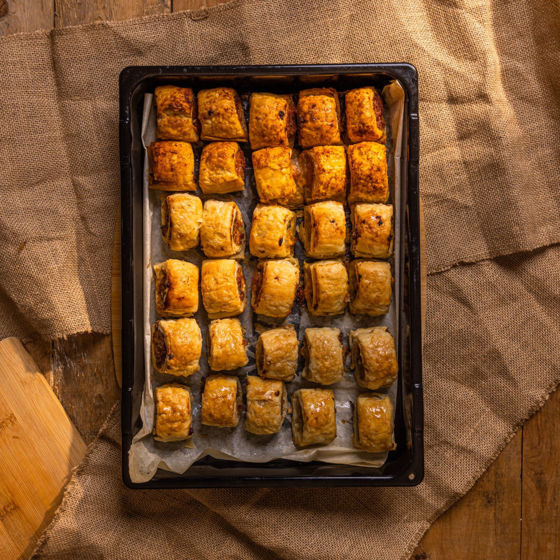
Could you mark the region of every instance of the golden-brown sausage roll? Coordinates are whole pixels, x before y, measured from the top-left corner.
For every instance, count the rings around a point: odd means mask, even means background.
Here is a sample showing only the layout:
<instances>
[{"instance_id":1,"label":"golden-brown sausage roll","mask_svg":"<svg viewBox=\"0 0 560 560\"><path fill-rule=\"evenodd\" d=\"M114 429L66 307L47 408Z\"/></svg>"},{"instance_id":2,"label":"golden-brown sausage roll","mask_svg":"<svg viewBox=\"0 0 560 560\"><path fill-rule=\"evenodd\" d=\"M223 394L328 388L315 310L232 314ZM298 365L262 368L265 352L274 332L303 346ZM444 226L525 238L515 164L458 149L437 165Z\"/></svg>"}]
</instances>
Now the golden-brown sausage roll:
<instances>
[{"instance_id":1,"label":"golden-brown sausage roll","mask_svg":"<svg viewBox=\"0 0 560 560\"><path fill-rule=\"evenodd\" d=\"M198 310L199 300L198 290L199 270L197 266L189 262L174 259L170 259L164 262L154 265L155 281L155 296L157 313L163 317L174 317L191 316Z\"/></svg>"},{"instance_id":2,"label":"golden-brown sausage roll","mask_svg":"<svg viewBox=\"0 0 560 560\"><path fill-rule=\"evenodd\" d=\"M348 137L351 143L366 141L372 141L383 142L385 139L385 123L383 109L383 101L381 96L377 90L373 87L365 87L352 90L346 93L345 100L346 124Z\"/></svg>"},{"instance_id":3,"label":"golden-brown sausage roll","mask_svg":"<svg viewBox=\"0 0 560 560\"><path fill-rule=\"evenodd\" d=\"M244 337L244 333L239 319L222 319L211 321L209 328L208 349L208 362L211 369L215 371L228 371L237 369L248 364L248 360L246 349L247 342Z\"/></svg>"},{"instance_id":4,"label":"golden-brown sausage roll","mask_svg":"<svg viewBox=\"0 0 560 560\"><path fill-rule=\"evenodd\" d=\"M348 197L349 204L360 202L370 202L387 203L389 196L389 189L387 169L386 149L384 145L376 142L362 142L348 147L348 164L350 172L350 191Z\"/></svg>"},{"instance_id":5,"label":"golden-brown sausage roll","mask_svg":"<svg viewBox=\"0 0 560 560\"><path fill-rule=\"evenodd\" d=\"M318 146L301 152L299 160L304 187L304 196L306 204L329 200L345 201L346 195L347 173L346 154L344 146Z\"/></svg>"},{"instance_id":6,"label":"golden-brown sausage roll","mask_svg":"<svg viewBox=\"0 0 560 560\"><path fill-rule=\"evenodd\" d=\"M196 185L194 167L194 154L191 144L186 142L172 141L160 141L156 142L152 142L148 148L149 174L149 187L153 189L171 191L196 191Z\"/></svg>"},{"instance_id":7,"label":"golden-brown sausage roll","mask_svg":"<svg viewBox=\"0 0 560 560\"><path fill-rule=\"evenodd\" d=\"M252 294L252 306L255 313L277 318L283 318L289 315L293 306L299 281L299 265L296 259L285 259L283 260L260 260L253 277Z\"/></svg>"},{"instance_id":8,"label":"golden-brown sausage roll","mask_svg":"<svg viewBox=\"0 0 560 560\"><path fill-rule=\"evenodd\" d=\"M292 395L292 431L294 444L299 448L314 445L326 445L336 438L336 410L333 390L318 389L300 389Z\"/></svg>"},{"instance_id":9,"label":"golden-brown sausage roll","mask_svg":"<svg viewBox=\"0 0 560 560\"><path fill-rule=\"evenodd\" d=\"M171 250L180 251L185 251L197 246L199 242L199 234L203 218L203 207L200 198L196 196L184 193L178 193L166 196L162 196L161 215L161 230L163 239L167 244Z\"/></svg>"},{"instance_id":10,"label":"golden-brown sausage roll","mask_svg":"<svg viewBox=\"0 0 560 560\"><path fill-rule=\"evenodd\" d=\"M287 393L283 381L265 380L255 376L247 376L246 403L245 430L251 433L261 435L268 435L280 432L287 410Z\"/></svg>"},{"instance_id":11,"label":"golden-brown sausage roll","mask_svg":"<svg viewBox=\"0 0 560 560\"><path fill-rule=\"evenodd\" d=\"M244 112L240 97L234 89L223 87L211 89L201 90L198 94L198 115L201 126L200 139L205 140L224 140L247 141L247 130Z\"/></svg>"},{"instance_id":12,"label":"golden-brown sausage roll","mask_svg":"<svg viewBox=\"0 0 560 560\"><path fill-rule=\"evenodd\" d=\"M357 329L349 333L349 342L355 379L358 385L367 389L374 390L391 386L398 376L398 366L394 340L386 326Z\"/></svg>"},{"instance_id":13,"label":"golden-brown sausage roll","mask_svg":"<svg viewBox=\"0 0 560 560\"><path fill-rule=\"evenodd\" d=\"M207 200L204 204L203 216L203 220L200 232L201 245L202 249L206 256L211 257L242 257L244 252L245 240L245 232L243 218L240 210L234 201Z\"/></svg>"},{"instance_id":14,"label":"golden-brown sausage roll","mask_svg":"<svg viewBox=\"0 0 560 560\"><path fill-rule=\"evenodd\" d=\"M240 418L240 408L242 407L241 386L238 378L234 376L220 375L211 375L206 378L203 393L201 399L201 423L204 425L224 428L237 426Z\"/></svg>"},{"instance_id":15,"label":"golden-brown sausage roll","mask_svg":"<svg viewBox=\"0 0 560 560\"><path fill-rule=\"evenodd\" d=\"M199 182L202 192L206 194L222 194L244 190L245 172L246 163L244 154L237 142L213 142L203 147L200 160Z\"/></svg>"},{"instance_id":16,"label":"golden-brown sausage roll","mask_svg":"<svg viewBox=\"0 0 560 560\"><path fill-rule=\"evenodd\" d=\"M357 257L389 258L393 250L393 236L392 232L393 218L393 206L389 205L373 203L364 203L353 205L351 215L352 227L351 248L353 255Z\"/></svg>"},{"instance_id":17,"label":"golden-brown sausage roll","mask_svg":"<svg viewBox=\"0 0 560 560\"><path fill-rule=\"evenodd\" d=\"M167 384L154 389L155 413L154 436L154 440L165 442L173 442L189 439L192 434L192 417L191 394L190 389L186 386L175 384Z\"/></svg>"},{"instance_id":18,"label":"golden-brown sausage roll","mask_svg":"<svg viewBox=\"0 0 560 560\"><path fill-rule=\"evenodd\" d=\"M287 325L282 327L271 329L260 334L257 342L256 351L256 357L257 371L260 376L267 379L273 379L285 381L292 381L296 375L298 360L298 341L296 331L292 325Z\"/></svg>"},{"instance_id":19,"label":"golden-brown sausage roll","mask_svg":"<svg viewBox=\"0 0 560 560\"><path fill-rule=\"evenodd\" d=\"M152 359L155 370L161 373L182 376L189 376L199 371L199 360L201 355L202 343L200 328L194 319L184 318L173 320L157 320L152 327Z\"/></svg>"},{"instance_id":20,"label":"golden-brown sausage roll","mask_svg":"<svg viewBox=\"0 0 560 560\"><path fill-rule=\"evenodd\" d=\"M267 147L284 146L293 146L296 129L295 118L295 107L292 94L252 93L250 97L249 130L250 145L253 150Z\"/></svg>"},{"instance_id":21,"label":"golden-brown sausage roll","mask_svg":"<svg viewBox=\"0 0 560 560\"><path fill-rule=\"evenodd\" d=\"M336 257L345 255L347 234L346 227L346 217L342 203L333 201L325 201L305 206L304 213L303 234L302 239L305 250L307 256L319 259Z\"/></svg>"},{"instance_id":22,"label":"golden-brown sausage roll","mask_svg":"<svg viewBox=\"0 0 560 560\"><path fill-rule=\"evenodd\" d=\"M253 215L249 246L251 255L262 258L289 257L293 255L296 238L296 216L294 212L282 206L274 205L264 205L258 204L254 210Z\"/></svg>"},{"instance_id":23,"label":"golden-brown sausage roll","mask_svg":"<svg viewBox=\"0 0 560 560\"><path fill-rule=\"evenodd\" d=\"M189 142L197 142L199 138L198 131L198 122L196 114L196 100L192 89L179 87L171 85L164 85L155 88L155 99L157 122L157 135L158 139L167 140L179 140Z\"/></svg>"},{"instance_id":24,"label":"golden-brown sausage roll","mask_svg":"<svg viewBox=\"0 0 560 560\"><path fill-rule=\"evenodd\" d=\"M396 449L393 432L393 406L389 397L385 395L373 393L365 393L359 395L355 404L354 411L354 427L353 444L356 448L371 452L386 452Z\"/></svg>"},{"instance_id":25,"label":"golden-brown sausage roll","mask_svg":"<svg viewBox=\"0 0 560 560\"><path fill-rule=\"evenodd\" d=\"M246 303L245 282L241 265L237 261L229 259L221 259L217 260L204 260L201 269L201 290L204 307L210 319L214 319L239 315L244 311Z\"/></svg>"},{"instance_id":26,"label":"golden-brown sausage roll","mask_svg":"<svg viewBox=\"0 0 560 560\"><path fill-rule=\"evenodd\" d=\"M379 316L387 313L390 306L392 294L392 276L389 262L355 260L350 263L349 270L350 290L351 294L350 309L351 313L360 314L365 314L371 316Z\"/></svg>"},{"instance_id":27,"label":"golden-brown sausage roll","mask_svg":"<svg viewBox=\"0 0 560 560\"><path fill-rule=\"evenodd\" d=\"M299 144L304 148L322 145L342 145L341 130L341 117L338 93L333 88L314 88L299 92L297 110L298 132Z\"/></svg>"},{"instance_id":28,"label":"golden-brown sausage roll","mask_svg":"<svg viewBox=\"0 0 560 560\"><path fill-rule=\"evenodd\" d=\"M294 165L292 161L292 149L287 147L266 148L253 152L252 156L254 175L260 202L267 204L278 204L292 208L300 206L303 202L303 195L301 187L296 182Z\"/></svg>"},{"instance_id":29,"label":"golden-brown sausage roll","mask_svg":"<svg viewBox=\"0 0 560 560\"><path fill-rule=\"evenodd\" d=\"M338 315L344 313L347 304L349 300L349 285L347 269L342 261L329 260L308 263L304 263L304 291L308 309L312 315L321 316Z\"/></svg>"},{"instance_id":30,"label":"golden-brown sausage roll","mask_svg":"<svg viewBox=\"0 0 560 560\"><path fill-rule=\"evenodd\" d=\"M329 385L340 381L344 375L344 358L345 354L342 342L342 336L341 331L337 328L324 327L322 328L307 328L305 332L302 349L305 360L305 367L302 374L309 381L323 385Z\"/></svg>"}]
</instances>

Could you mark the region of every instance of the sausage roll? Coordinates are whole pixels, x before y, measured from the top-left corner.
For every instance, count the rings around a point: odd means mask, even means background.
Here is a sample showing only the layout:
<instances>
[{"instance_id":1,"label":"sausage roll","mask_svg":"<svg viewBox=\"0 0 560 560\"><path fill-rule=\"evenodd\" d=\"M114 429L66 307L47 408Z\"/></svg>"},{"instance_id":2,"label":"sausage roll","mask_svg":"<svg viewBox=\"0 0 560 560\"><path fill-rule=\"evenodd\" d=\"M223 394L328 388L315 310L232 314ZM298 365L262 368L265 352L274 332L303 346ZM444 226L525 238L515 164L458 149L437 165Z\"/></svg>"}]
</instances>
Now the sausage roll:
<instances>
[{"instance_id":1,"label":"sausage roll","mask_svg":"<svg viewBox=\"0 0 560 560\"><path fill-rule=\"evenodd\" d=\"M244 333L239 319L223 319L211 321L209 328L208 349L208 362L211 369L215 371L234 370L248 364L248 360L246 349L247 342L244 337Z\"/></svg>"},{"instance_id":2,"label":"sausage roll","mask_svg":"<svg viewBox=\"0 0 560 560\"><path fill-rule=\"evenodd\" d=\"M383 144L372 142L362 142L348 147L348 163L350 174L350 190L348 198L349 204L360 202L370 202L387 203L389 196L389 188L387 171L386 148Z\"/></svg>"},{"instance_id":3,"label":"sausage roll","mask_svg":"<svg viewBox=\"0 0 560 560\"><path fill-rule=\"evenodd\" d=\"M294 392L292 399L292 431L294 443L298 448L314 445L326 445L336 438L336 413L334 395L333 390L316 388L312 389L306 388Z\"/></svg>"},{"instance_id":4,"label":"sausage roll","mask_svg":"<svg viewBox=\"0 0 560 560\"><path fill-rule=\"evenodd\" d=\"M389 262L355 260L350 263L349 270L350 290L351 294L350 309L351 313L360 314L365 314L371 316L379 316L387 313L390 306L392 294L392 276Z\"/></svg>"},{"instance_id":5,"label":"sausage roll","mask_svg":"<svg viewBox=\"0 0 560 560\"><path fill-rule=\"evenodd\" d=\"M200 328L194 319L184 318L173 320L157 320L152 327L152 358L154 369L160 373L182 376L189 376L199 371L199 360L201 355L202 343Z\"/></svg>"},{"instance_id":6,"label":"sausage roll","mask_svg":"<svg viewBox=\"0 0 560 560\"><path fill-rule=\"evenodd\" d=\"M312 315L321 316L336 315L343 314L349 299L349 286L347 269L342 261L328 261L326 260L309 263L304 263L304 291L308 309Z\"/></svg>"},{"instance_id":7,"label":"sausage roll","mask_svg":"<svg viewBox=\"0 0 560 560\"><path fill-rule=\"evenodd\" d=\"M234 142L213 142L205 146L202 150L200 161L199 182L201 189L204 194L221 194L240 191L244 191L245 177L245 170L246 164L245 157L238 143Z\"/></svg>"},{"instance_id":8,"label":"sausage roll","mask_svg":"<svg viewBox=\"0 0 560 560\"><path fill-rule=\"evenodd\" d=\"M164 85L155 88L155 100L157 120L157 138L164 140L179 140L189 142L197 142L199 138L198 129L198 121L196 115L196 100L192 89L179 87L171 85Z\"/></svg>"},{"instance_id":9,"label":"sausage roll","mask_svg":"<svg viewBox=\"0 0 560 560\"><path fill-rule=\"evenodd\" d=\"M329 200L345 201L347 178L346 153L344 146L318 146L301 152L299 160L304 188L304 196L306 204Z\"/></svg>"},{"instance_id":10,"label":"sausage roll","mask_svg":"<svg viewBox=\"0 0 560 560\"><path fill-rule=\"evenodd\" d=\"M374 87L364 87L348 91L345 96L346 127L349 140L353 143L364 141L372 141L383 142L386 136L382 97Z\"/></svg>"},{"instance_id":11,"label":"sausage roll","mask_svg":"<svg viewBox=\"0 0 560 560\"><path fill-rule=\"evenodd\" d=\"M272 205L262 205L258 204L254 210L253 215L249 246L251 254L257 257L264 258L287 257L293 256L296 239L296 216L294 212L282 206Z\"/></svg>"},{"instance_id":12,"label":"sausage roll","mask_svg":"<svg viewBox=\"0 0 560 560\"><path fill-rule=\"evenodd\" d=\"M155 413L154 439L158 441L167 442L179 441L188 439L192 434L192 417L191 394L190 389L185 386L177 384L167 384L154 389Z\"/></svg>"},{"instance_id":13,"label":"sausage roll","mask_svg":"<svg viewBox=\"0 0 560 560\"><path fill-rule=\"evenodd\" d=\"M199 242L199 233L203 219L203 210L202 203L199 197L193 195L182 193L178 193L162 197L161 208L161 230L163 239L171 250L180 251L185 251L197 246Z\"/></svg>"},{"instance_id":14,"label":"sausage roll","mask_svg":"<svg viewBox=\"0 0 560 560\"><path fill-rule=\"evenodd\" d=\"M171 191L196 191L194 152L190 143L185 142L171 141L158 141L151 143L148 149L149 173L149 187L153 189Z\"/></svg>"},{"instance_id":15,"label":"sausage roll","mask_svg":"<svg viewBox=\"0 0 560 560\"><path fill-rule=\"evenodd\" d=\"M398 366L394 340L387 327L380 327L364 328L351 331L349 335L349 342L355 379L358 385L364 388L372 390L390 387L397 378L398 374Z\"/></svg>"},{"instance_id":16,"label":"sausage roll","mask_svg":"<svg viewBox=\"0 0 560 560\"><path fill-rule=\"evenodd\" d=\"M299 265L296 259L285 259L283 260L260 260L253 277L252 294L252 306L255 313L277 318L283 318L289 315L293 306L299 281Z\"/></svg>"},{"instance_id":17,"label":"sausage roll","mask_svg":"<svg viewBox=\"0 0 560 560\"><path fill-rule=\"evenodd\" d=\"M287 394L283 381L265 380L255 376L247 376L246 403L245 430L251 433L261 435L268 435L280 432L287 410Z\"/></svg>"},{"instance_id":18,"label":"sausage roll","mask_svg":"<svg viewBox=\"0 0 560 560\"><path fill-rule=\"evenodd\" d=\"M295 107L292 95L265 93L252 93L250 97L249 130L250 145L253 150L267 147L284 146L293 146L296 129L295 116Z\"/></svg>"},{"instance_id":19,"label":"sausage roll","mask_svg":"<svg viewBox=\"0 0 560 560\"><path fill-rule=\"evenodd\" d=\"M292 149L287 147L266 148L253 152L252 156L254 175L260 202L267 204L278 204L294 208L300 206L303 202L303 195L301 187L297 184L295 176L296 171L292 159Z\"/></svg>"},{"instance_id":20,"label":"sausage roll","mask_svg":"<svg viewBox=\"0 0 560 560\"><path fill-rule=\"evenodd\" d=\"M342 336L341 331L337 328L323 327L325 328L307 328L305 332L302 349L305 360L305 367L302 374L309 381L323 385L330 385L339 381L344 377L344 360L345 354L342 342Z\"/></svg>"},{"instance_id":21,"label":"sausage roll","mask_svg":"<svg viewBox=\"0 0 560 560\"><path fill-rule=\"evenodd\" d=\"M352 254L356 257L390 258L393 250L393 237L392 233L393 215L393 206L389 205L373 203L364 203L353 205L351 215L352 227L351 246Z\"/></svg>"},{"instance_id":22,"label":"sausage roll","mask_svg":"<svg viewBox=\"0 0 560 560\"><path fill-rule=\"evenodd\" d=\"M155 281L155 296L157 313L163 317L172 317L191 316L198 310L199 300L198 292L199 270L197 266L189 262L174 259L170 259L164 262L154 265Z\"/></svg>"},{"instance_id":23,"label":"sausage roll","mask_svg":"<svg viewBox=\"0 0 560 560\"><path fill-rule=\"evenodd\" d=\"M355 404L354 411L354 428L353 443L354 447L370 452L387 452L396 449L393 432L393 405L388 395L372 393L365 393L359 395Z\"/></svg>"},{"instance_id":24,"label":"sausage roll","mask_svg":"<svg viewBox=\"0 0 560 560\"><path fill-rule=\"evenodd\" d=\"M307 256L319 259L343 256L346 250L345 244L347 235L346 226L346 218L342 202L325 201L305 206L304 211L303 233L302 240Z\"/></svg>"},{"instance_id":25,"label":"sausage roll","mask_svg":"<svg viewBox=\"0 0 560 560\"><path fill-rule=\"evenodd\" d=\"M244 252L245 240L245 232L243 218L240 210L234 201L207 200L204 204L203 219L200 234L202 249L206 256L211 257L242 257Z\"/></svg>"},{"instance_id":26,"label":"sausage roll","mask_svg":"<svg viewBox=\"0 0 560 560\"><path fill-rule=\"evenodd\" d=\"M247 141L247 129L244 112L240 98L236 91L231 88L222 87L218 88L201 90L198 94L198 114L201 125L200 139L205 140L224 140Z\"/></svg>"},{"instance_id":27,"label":"sausage roll","mask_svg":"<svg viewBox=\"0 0 560 560\"><path fill-rule=\"evenodd\" d=\"M333 88L314 88L299 92L297 110L298 132L299 144L304 148L322 145L342 145L341 130L342 128L340 106L338 94Z\"/></svg>"},{"instance_id":28,"label":"sausage roll","mask_svg":"<svg viewBox=\"0 0 560 560\"><path fill-rule=\"evenodd\" d=\"M229 259L222 259L218 260L204 260L201 269L201 289L203 304L210 319L214 319L239 315L244 311L246 303L245 282L241 265L237 261Z\"/></svg>"},{"instance_id":29,"label":"sausage roll","mask_svg":"<svg viewBox=\"0 0 560 560\"><path fill-rule=\"evenodd\" d=\"M296 374L298 362L298 341L295 329L291 324L285 326L273 329L261 333L258 339L256 347L256 359L257 371L260 376L267 379L275 379L289 382L293 380Z\"/></svg>"},{"instance_id":30,"label":"sausage roll","mask_svg":"<svg viewBox=\"0 0 560 560\"><path fill-rule=\"evenodd\" d=\"M220 375L210 375L206 379L201 399L201 423L204 425L224 428L237 426L240 418L240 410L242 406L241 386L238 378L234 376Z\"/></svg>"}]
</instances>

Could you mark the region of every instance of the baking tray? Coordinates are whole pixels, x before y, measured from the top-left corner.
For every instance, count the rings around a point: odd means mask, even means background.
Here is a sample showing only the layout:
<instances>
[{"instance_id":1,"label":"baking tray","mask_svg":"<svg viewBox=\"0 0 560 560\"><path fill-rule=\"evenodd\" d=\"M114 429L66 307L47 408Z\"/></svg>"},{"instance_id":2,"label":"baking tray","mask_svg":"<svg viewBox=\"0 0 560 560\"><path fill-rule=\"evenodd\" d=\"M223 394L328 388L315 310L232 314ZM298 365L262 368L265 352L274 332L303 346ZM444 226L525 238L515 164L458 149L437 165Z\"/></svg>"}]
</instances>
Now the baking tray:
<instances>
[{"instance_id":1,"label":"baking tray","mask_svg":"<svg viewBox=\"0 0 560 560\"><path fill-rule=\"evenodd\" d=\"M120 106L119 133L121 172L122 298L122 474L124 483L131 488L272 487L280 486L414 486L422 480L424 472L423 443L422 350L418 160L419 155L418 82L416 68L406 63L350 64L323 65L128 67L121 72L119 84ZM234 87L240 92L330 86L343 90L372 84L381 87L397 79L405 92L404 147L400 162L402 181L400 201L395 200L395 211L401 213L400 259L394 262L395 276L400 283L398 342L399 374L395 412L395 438L397 446L380 468L284 460L259 463L220 460L209 457L199 460L181 476L159 469L154 479L143 483L132 482L129 475L128 456L132 438L139 428L139 412L144 381L143 320L143 259L142 185L144 151L141 140L141 123L144 94L153 91L157 85L168 83L197 88L219 85Z\"/></svg>"}]
</instances>

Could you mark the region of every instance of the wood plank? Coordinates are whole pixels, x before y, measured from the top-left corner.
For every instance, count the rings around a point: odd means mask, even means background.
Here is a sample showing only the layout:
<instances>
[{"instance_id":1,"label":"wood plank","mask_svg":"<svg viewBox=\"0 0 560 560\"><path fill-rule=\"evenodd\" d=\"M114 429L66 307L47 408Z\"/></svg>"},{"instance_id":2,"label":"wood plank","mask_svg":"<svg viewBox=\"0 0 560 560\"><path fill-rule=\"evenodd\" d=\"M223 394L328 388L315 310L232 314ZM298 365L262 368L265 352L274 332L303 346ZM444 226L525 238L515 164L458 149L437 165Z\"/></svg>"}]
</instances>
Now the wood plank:
<instances>
[{"instance_id":1,"label":"wood plank","mask_svg":"<svg viewBox=\"0 0 560 560\"><path fill-rule=\"evenodd\" d=\"M54 12L54 0L0 0L0 35L6 35L16 33L34 31L40 29L51 29L53 24Z\"/></svg>"},{"instance_id":2,"label":"wood plank","mask_svg":"<svg viewBox=\"0 0 560 560\"><path fill-rule=\"evenodd\" d=\"M558 503L560 492L560 475L558 468L560 461L560 442L557 429L560 423L560 393L558 389L539 412L524 426L523 451L523 493L522 512L523 522L522 527L521 556L522 560L537 560L560 557L560 509Z\"/></svg>"}]
</instances>

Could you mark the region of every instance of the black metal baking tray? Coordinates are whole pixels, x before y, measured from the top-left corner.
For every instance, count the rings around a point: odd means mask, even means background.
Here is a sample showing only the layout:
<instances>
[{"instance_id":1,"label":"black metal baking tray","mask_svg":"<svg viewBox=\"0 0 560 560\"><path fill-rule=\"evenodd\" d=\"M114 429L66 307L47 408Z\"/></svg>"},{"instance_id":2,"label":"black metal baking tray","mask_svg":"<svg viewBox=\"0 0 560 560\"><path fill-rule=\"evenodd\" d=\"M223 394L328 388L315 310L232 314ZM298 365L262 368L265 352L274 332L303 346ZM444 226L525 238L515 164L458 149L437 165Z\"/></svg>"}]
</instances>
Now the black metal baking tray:
<instances>
[{"instance_id":1,"label":"black metal baking tray","mask_svg":"<svg viewBox=\"0 0 560 560\"><path fill-rule=\"evenodd\" d=\"M424 472L423 439L422 354L418 159L419 155L418 82L416 68L406 63L382 64L339 64L333 65L128 67L121 72L119 85L120 103L120 122L122 274L122 477L128 487L137 489L222 487L333 486L414 486L422 480ZM390 453L384 465L378 468L312 462L308 463L280 460L260 464L204 458L198 461L182 476L160 470L150 482L134 483L129 477L128 456L133 436L139 429L139 412L144 376L142 280L143 274L142 246L143 232L142 216L143 148L141 140L141 119L144 93L153 92L157 85L169 83L199 88L210 83L233 86L241 92L290 88L318 87L332 85L341 90L372 84L381 87L396 78L405 91L404 139L406 147L401 158L403 186L396 210L402 213L403 232L396 276L402 284L398 336L399 374L395 415L396 450Z\"/></svg>"}]
</instances>

